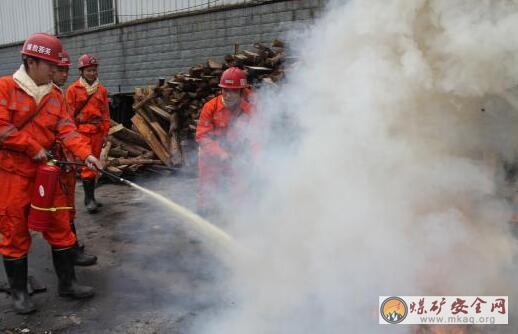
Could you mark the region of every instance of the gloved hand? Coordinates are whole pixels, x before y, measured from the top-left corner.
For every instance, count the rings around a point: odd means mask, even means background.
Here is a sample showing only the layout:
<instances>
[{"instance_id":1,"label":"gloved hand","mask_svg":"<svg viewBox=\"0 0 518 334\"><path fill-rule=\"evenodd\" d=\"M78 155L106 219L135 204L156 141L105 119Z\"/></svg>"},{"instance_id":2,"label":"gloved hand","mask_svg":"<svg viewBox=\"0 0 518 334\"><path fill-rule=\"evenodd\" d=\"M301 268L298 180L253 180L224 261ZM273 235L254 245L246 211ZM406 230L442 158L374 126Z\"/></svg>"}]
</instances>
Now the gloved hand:
<instances>
[{"instance_id":1,"label":"gloved hand","mask_svg":"<svg viewBox=\"0 0 518 334\"><path fill-rule=\"evenodd\" d=\"M91 155L90 155L85 159L85 163L89 169L96 170L102 170L103 168L102 164L95 156Z\"/></svg>"},{"instance_id":2,"label":"gloved hand","mask_svg":"<svg viewBox=\"0 0 518 334\"><path fill-rule=\"evenodd\" d=\"M32 157L33 160L35 161L42 162L47 161L47 155L48 153L43 147L37 154Z\"/></svg>"}]
</instances>

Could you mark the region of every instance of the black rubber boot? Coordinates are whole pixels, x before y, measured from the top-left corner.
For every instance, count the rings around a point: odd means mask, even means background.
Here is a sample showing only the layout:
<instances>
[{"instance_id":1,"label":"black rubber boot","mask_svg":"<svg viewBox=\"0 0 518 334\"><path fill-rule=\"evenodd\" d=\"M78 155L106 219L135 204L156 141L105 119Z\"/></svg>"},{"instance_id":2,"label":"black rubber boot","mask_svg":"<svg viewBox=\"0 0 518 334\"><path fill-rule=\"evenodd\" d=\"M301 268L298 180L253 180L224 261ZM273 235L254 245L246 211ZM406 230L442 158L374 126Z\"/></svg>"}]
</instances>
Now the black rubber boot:
<instances>
[{"instance_id":1,"label":"black rubber boot","mask_svg":"<svg viewBox=\"0 0 518 334\"><path fill-rule=\"evenodd\" d=\"M79 266L90 266L96 264L98 258L94 255L90 255L85 252L83 243L80 246L79 242L77 238L77 233L73 219L70 224L72 232L73 232L76 237L76 243L73 248L74 250L74 265Z\"/></svg>"},{"instance_id":2,"label":"black rubber boot","mask_svg":"<svg viewBox=\"0 0 518 334\"><path fill-rule=\"evenodd\" d=\"M6 273L9 283L13 308L17 314L28 314L36 311L36 308L30 299L27 289L28 271L28 265L27 256L20 258L10 258L4 256L3 260Z\"/></svg>"},{"instance_id":3,"label":"black rubber boot","mask_svg":"<svg viewBox=\"0 0 518 334\"><path fill-rule=\"evenodd\" d=\"M69 297L77 299L93 297L94 291L92 287L80 285L76 281L74 265L74 247L59 249L53 248L52 251L53 262L58 279L58 295L64 297Z\"/></svg>"},{"instance_id":4,"label":"black rubber boot","mask_svg":"<svg viewBox=\"0 0 518 334\"><path fill-rule=\"evenodd\" d=\"M84 248L80 248L77 243L73 248L74 252L74 265L79 266L91 266L97 263L97 256L88 254L84 251Z\"/></svg>"},{"instance_id":5,"label":"black rubber boot","mask_svg":"<svg viewBox=\"0 0 518 334\"><path fill-rule=\"evenodd\" d=\"M83 186L85 195L84 202L85 205L88 212L88 213L92 214L97 212L98 210L98 206L95 201L94 199L95 185L95 179L83 179Z\"/></svg>"}]
</instances>

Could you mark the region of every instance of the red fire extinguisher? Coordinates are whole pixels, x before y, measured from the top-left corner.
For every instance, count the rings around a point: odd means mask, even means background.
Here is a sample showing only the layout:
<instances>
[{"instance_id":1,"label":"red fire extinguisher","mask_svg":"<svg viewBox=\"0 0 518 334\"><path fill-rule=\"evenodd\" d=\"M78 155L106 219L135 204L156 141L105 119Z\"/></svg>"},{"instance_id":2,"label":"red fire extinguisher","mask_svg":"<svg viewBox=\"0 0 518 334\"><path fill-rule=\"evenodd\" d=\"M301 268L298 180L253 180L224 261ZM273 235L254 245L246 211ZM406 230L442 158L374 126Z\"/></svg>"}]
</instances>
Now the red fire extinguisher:
<instances>
[{"instance_id":1,"label":"red fire extinguisher","mask_svg":"<svg viewBox=\"0 0 518 334\"><path fill-rule=\"evenodd\" d=\"M51 162L47 162L38 166L36 174L35 184L31 201L31 205L28 220L28 225L29 229L42 232L47 231L50 225L52 217L52 213L56 211L54 204L54 195L59 182L60 167Z\"/></svg>"}]
</instances>

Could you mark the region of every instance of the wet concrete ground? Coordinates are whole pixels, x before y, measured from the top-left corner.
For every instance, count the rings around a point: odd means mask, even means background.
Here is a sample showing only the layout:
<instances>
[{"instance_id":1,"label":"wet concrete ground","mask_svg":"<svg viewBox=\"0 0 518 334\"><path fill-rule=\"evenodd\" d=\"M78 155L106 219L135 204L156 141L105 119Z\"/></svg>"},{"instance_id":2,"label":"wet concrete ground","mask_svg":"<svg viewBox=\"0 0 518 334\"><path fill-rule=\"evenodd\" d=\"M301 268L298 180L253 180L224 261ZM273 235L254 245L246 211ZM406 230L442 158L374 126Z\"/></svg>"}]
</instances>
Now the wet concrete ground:
<instances>
[{"instance_id":1,"label":"wet concrete ground","mask_svg":"<svg viewBox=\"0 0 518 334\"><path fill-rule=\"evenodd\" d=\"M27 316L18 315L11 311L9 296L0 292L0 332L5 333L119 333L140 334L163 333L192 333L195 325L208 314L213 314L232 303L226 300L218 282L225 281L226 270L224 265L202 238L190 233L172 212L154 203L146 196L128 186L117 184L103 184L97 190L97 198L105 205L97 215L87 215L82 204L82 187L78 186L76 193L78 208L77 227L80 240L86 244L87 250L99 257L98 264L91 267L77 267L76 272L81 283L86 283L96 288L96 296L92 299L76 301L57 296L55 275L52 265L50 249L46 242L35 232L29 260L29 273L47 285L48 291L34 295L33 300L38 307L38 312ZM170 176L141 178L133 181L149 189L155 190L189 209L195 209L196 180L193 176L176 174ZM482 329L475 328L469 333L516 333L515 326L486 326ZM518 223L513 225L513 234L518 238ZM5 279L4 270L0 269L0 279Z\"/></svg>"},{"instance_id":2,"label":"wet concrete ground","mask_svg":"<svg viewBox=\"0 0 518 334\"><path fill-rule=\"evenodd\" d=\"M79 239L86 244L86 250L98 256L98 264L91 267L77 267L76 271L79 281L95 287L97 296L89 300L77 301L62 298L57 296L55 275L52 264L50 249L47 243L36 233L29 257L29 273L47 285L48 291L33 295L33 300L38 307L38 312L28 316L18 315L11 311L9 297L5 294L0 294L0 330L6 333L187 333L200 312L207 312L216 305L222 305L221 292L214 283L217 275L226 275L223 266L200 239L185 230L172 213L158 205L150 203L147 197L130 187L117 184L103 184L97 190L97 199L105 205L97 215L88 215L81 204L82 188L78 185L77 194L78 211L77 224ZM191 209L195 207L196 179L191 176L175 175L169 176L138 179L134 181L148 189L157 190L162 194ZM1 278L6 277L2 268Z\"/></svg>"}]
</instances>

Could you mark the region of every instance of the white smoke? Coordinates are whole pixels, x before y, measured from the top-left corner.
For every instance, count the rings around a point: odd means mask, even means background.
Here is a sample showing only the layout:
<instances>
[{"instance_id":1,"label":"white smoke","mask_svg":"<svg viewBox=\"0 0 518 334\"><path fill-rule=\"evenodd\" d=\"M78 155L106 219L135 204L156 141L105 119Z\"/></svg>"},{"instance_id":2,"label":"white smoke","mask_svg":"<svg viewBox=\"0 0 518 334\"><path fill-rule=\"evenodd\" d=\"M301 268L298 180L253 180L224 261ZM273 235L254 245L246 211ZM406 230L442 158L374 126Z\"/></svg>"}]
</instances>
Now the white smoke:
<instances>
[{"instance_id":1,"label":"white smoke","mask_svg":"<svg viewBox=\"0 0 518 334\"><path fill-rule=\"evenodd\" d=\"M291 45L301 61L279 89L263 89L258 96L259 127L254 132L264 151L255 176L257 195L235 219L231 232L250 252L232 263L233 279L228 283L233 304L203 325L201 333L371 333L402 332L410 328L378 325L378 295L510 295L508 270L513 256L513 243L507 223L513 210L500 195L495 184L495 161L514 158L518 147L513 92L518 80L518 1L424 0L352 0L347 2L334 1L320 20L308 30L298 35L298 43Z\"/></svg>"}]
</instances>

